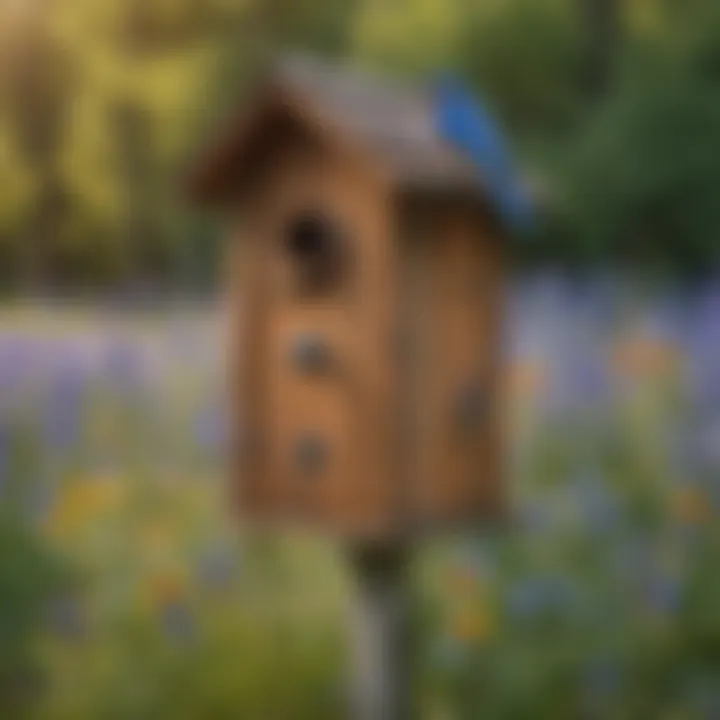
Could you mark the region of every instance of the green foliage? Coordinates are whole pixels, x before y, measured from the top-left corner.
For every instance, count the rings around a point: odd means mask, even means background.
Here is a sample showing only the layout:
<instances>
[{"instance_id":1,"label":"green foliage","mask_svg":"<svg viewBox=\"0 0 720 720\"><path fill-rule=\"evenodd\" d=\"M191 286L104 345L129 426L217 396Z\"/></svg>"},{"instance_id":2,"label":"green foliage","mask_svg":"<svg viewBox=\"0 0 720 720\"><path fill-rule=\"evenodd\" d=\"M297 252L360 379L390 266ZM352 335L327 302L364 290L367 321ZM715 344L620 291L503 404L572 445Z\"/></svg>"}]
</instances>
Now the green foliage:
<instances>
[{"instance_id":1,"label":"green foliage","mask_svg":"<svg viewBox=\"0 0 720 720\"><path fill-rule=\"evenodd\" d=\"M654 266L662 271L712 269L720 259L717 238L720 227L720 207L716 201L720 189L720 171L714 159L720 151L720 85L716 79L701 71L706 60L680 64L663 59L655 60L651 70L628 71L628 77L587 123L587 127L573 146L566 178L566 192L563 202L575 237L593 259L630 260L641 266Z\"/></svg>"},{"instance_id":2,"label":"green foliage","mask_svg":"<svg viewBox=\"0 0 720 720\"><path fill-rule=\"evenodd\" d=\"M718 588L713 569L720 551L720 538L715 527L686 518L678 524L677 490L668 472L647 477L636 443L619 433L590 453L572 448L556 429L550 428L539 436L534 458L542 464L544 452L563 455L567 472L524 478L526 501L547 515L545 526L518 528L500 538L480 537L458 553L458 546L439 548L429 564L425 602L437 611L428 614L425 678L428 695L445 697L444 705L461 718L489 718L669 717L705 718L717 697L713 686L720 670ZM481 633L455 634L447 621L463 594L490 617ZM575 494L592 485L587 467L600 476L604 490L619 500L613 519L604 516L599 498L592 498L584 511ZM471 576L457 589L452 581L452 568Z\"/></svg>"},{"instance_id":3,"label":"green foliage","mask_svg":"<svg viewBox=\"0 0 720 720\"><path fill-rule=\"evenodd\" d=\"M35 695L43 679L36 651L36 644L53 594L61 588L66 574L63 566L35 535L15 520L9 519L5 513L0 518L0 701L5 711L12 709L18 718L22 709Z\"/></svg>"},{"instance_id":4,"label":"green foliage","mask_svg":"<svg viewBox=\"0 0 720 720\"><path fill-rule=\"evenodd\" d=\"M582 101L579 69L582 55L582 38L581 29L571 3L566 0L509 0L492 11L480 6L463 19L460 49L460 67L473 81L477 90L488 98L518 141L524 142L539 135L553 137L564 133L577 117Z\"/></svg>"},{"instance_id":5,"label":"green foliage","mask_svg":"<svg viewBox=\"0 0 720 720\"><path fill-rule=\"evenodd\" d=\"M205 250L207 223L189 210L182 192L182 176L200 142L243 93L250 78L273 50L298 47L334 58L350 57L389 72L427 78L446 68L457 70L485 97L507 129L533 180L540 178L541 210L536 239L522 251L526 260L628 261L678 272L707 266L717 261L715 237L720 228L714 201L718 179L711 160L717 148L720 19L712 0L616 0L617 32L596 27L591 20L597 0L510 0L476 3L459 0L356 0L329 4L324 0L141 0L56 0L39 11L32 4L4 3L0 8L0 181L5 189L0 200L0 287L27 283L105 287L137 278L192 286L211 277L215 247ZM607 77L600 88L590 83L588 65L604 65Z\"/></svg>"},{"instance_id":6,"label":"green foliage","mask_svg":"<svg viewBox=\"0 0 720 720\"><path fill-rule=\"evenodd\" d=\"M403 0L393 3L388 3L381 0L371 0L360 4L353 36L353 52L367 62L380 67L412 74L425 74L452 63L462 31L462 24L466 18L466 7L457 0Z\"/></svg>"}]
</instances>

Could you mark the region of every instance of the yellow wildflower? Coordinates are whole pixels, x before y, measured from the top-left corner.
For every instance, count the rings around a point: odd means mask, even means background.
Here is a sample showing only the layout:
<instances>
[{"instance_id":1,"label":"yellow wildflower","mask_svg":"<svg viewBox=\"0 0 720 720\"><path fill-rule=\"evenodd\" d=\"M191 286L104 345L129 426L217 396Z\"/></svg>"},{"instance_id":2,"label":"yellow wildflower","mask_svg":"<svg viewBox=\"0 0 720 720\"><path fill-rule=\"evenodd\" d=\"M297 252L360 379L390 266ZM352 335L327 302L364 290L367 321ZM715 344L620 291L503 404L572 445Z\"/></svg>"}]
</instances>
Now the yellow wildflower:
<instances>
[{"instance_id":1,"label":"yellow wildflower","mask_svg":"<svg viewBox=\"0 0 720 720\"><path fill-rule=\"evenodd\" d=\"M665 341L648 338L633 338L620 342L615 348L613 354L613 366L617 374L623 377L635 378L642 377L654 377L667 375L676 370L680 360L680 353L677 347Z\"/></svg>"},{"instance_id":2,"label":"yellow wildflower","mask_svg":"<svg viewBox=\"0 0 720 720\"><path fill-rule=\"evenodd\" d=\"M170 570L151 576L148 588L150 600L154 606L164 606L177 601L184 595L187 588L187 583L185 575L179 571L171 571Z\"/></svg>"},{"instance_id":3,"label":"yellow wildflower","mask_svg":"<svg viewBox=\"0 0 720 720\"><path fill-rule=\"evenodd\" d=\"M171 524L165 521L157 519L151 522L142 530L142 549L152 555L161 555L170 551L176 546L176 542L174 530Z\"/></svg>"},{"instance_id":4,"label":"yellow wildflower","mask_svg":"<svg viewBox=\"0 0 720 720\"><path fill-rule=\"evenodd\" d=\"M90 521L99 517L116 508L123 499L123 485L119 481L100 478L90 478L73 482L67 487L60 497L51 515L50 522L50 527L52 531L62 534L79 530Z\"/></svg>"},{"instance_id":5,"label":"yellow wildflower","mask_svg":"<svg viewBox=\"0 0 720 720\"><path fill-rule=\"evenodd\" d=\"M453 614L450 625L450 631L452 636L459 640L470 642L481 642L487 640L495 628L495 619L488 607L480 603L471 606L463 608Z\"/></svg>"},{"instance_id":6,"label":"yellow wildflower","mask_svg":"<svg viewBox=\"0 0 720 720\"><path fill-rule=\"evenodd\" d=\"M679 519L686 523L695 525L703 523L710 519L711 509L711 504L704 492L698 488L684 488L677 491L673 503L674 510Z\"/></svg>"}]
</instances>

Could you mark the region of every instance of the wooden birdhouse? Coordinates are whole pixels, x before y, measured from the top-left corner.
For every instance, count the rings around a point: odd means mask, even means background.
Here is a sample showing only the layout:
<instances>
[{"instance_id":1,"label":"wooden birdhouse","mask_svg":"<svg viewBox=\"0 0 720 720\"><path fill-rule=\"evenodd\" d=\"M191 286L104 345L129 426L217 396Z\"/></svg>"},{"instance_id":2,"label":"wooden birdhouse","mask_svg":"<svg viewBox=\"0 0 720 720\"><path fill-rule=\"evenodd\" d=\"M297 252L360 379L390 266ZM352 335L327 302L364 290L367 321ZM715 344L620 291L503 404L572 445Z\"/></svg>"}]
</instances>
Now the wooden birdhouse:
<instances>
[{"instance_id":1,"label":"wooden birdhouse","mask_svg":"<svg viewBox=\"0 0 720 720\"><path fill-rule=\"evenodd\" d=\"M242 513L251 520L318 527L348 538L385 539L496 517L503 509L502 373L503 226L495 199L473 157L438 131L437 100L432 93L303 58L282 62L257 86L241 115L213 145L192 177L192 190L199 202L221 204L230 218L230 264L233 349L230 364L236 412L234 483Z\"/></svg>"}]
</instances>

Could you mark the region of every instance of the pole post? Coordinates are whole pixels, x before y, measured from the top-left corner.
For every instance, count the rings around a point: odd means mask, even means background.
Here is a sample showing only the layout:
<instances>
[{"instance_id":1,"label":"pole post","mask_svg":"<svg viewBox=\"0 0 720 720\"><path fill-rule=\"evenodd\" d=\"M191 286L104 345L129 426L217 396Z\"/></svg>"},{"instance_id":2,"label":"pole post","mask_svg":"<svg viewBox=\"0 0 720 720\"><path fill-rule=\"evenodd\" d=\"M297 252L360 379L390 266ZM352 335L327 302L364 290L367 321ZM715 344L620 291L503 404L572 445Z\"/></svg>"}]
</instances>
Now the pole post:
<instances>
[{"instance_id":1,"label":"pole post","mask_svg":"<svg viewBox=\"0 0 720 720\"><path fill-rule=\"evenodd\" d=\"M407 548L400 545L363 545L352 547L350 553L355 583L351 633L353 660L351 683L351 720L408 720L410 712L409 689L407 614L408 608L407 582L409 559Z\"/></svg>"}]
</instances>

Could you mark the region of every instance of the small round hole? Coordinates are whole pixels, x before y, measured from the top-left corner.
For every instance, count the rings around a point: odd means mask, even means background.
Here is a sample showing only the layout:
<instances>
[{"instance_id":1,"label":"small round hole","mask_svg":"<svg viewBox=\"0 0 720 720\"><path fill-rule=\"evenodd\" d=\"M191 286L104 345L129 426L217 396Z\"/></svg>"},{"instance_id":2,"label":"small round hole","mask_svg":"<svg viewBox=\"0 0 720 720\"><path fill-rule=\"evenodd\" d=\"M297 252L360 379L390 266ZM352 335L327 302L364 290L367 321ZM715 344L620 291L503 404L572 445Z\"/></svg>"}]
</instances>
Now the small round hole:
<instances>
[{"instance_id":1,"label":"small round hole","mask_svg":"<svg viewBox=\"0 0 720 720\"><path fill-rule=\"evenodd\" d=\"M306 476L316 476L321 473L327 463L328 449L323 439L315 435L305 435L297 439L294 450L294 459L296 467Z\"/></svg>"},{"instance_id":2,"label":"small round hole","mask_svg":"<svg viewBox=\"0 0 720 720\"><path fill-rule=\"evenodd\" d=\"M330 292L336 288L342 279L343 263L343 245L340 232L334 222L326 215L318 211L308 211L300 214L289 223L285 232L285 249L294 268L298 289L304 294L322 294Z\"/></svg>"},{"instance_id":3,"label":"small round hole","mask_svg":"<svg viewBox=\"0 0 720 720\"><path fill-rule=\"evenodd\" d=\"M301 372L307 375L320 375L327 372L331 364L331 352L322 335L310 332L304 332L296 336L291 347L291 359L295 367Z\"/></svg>"}]
</instances>

